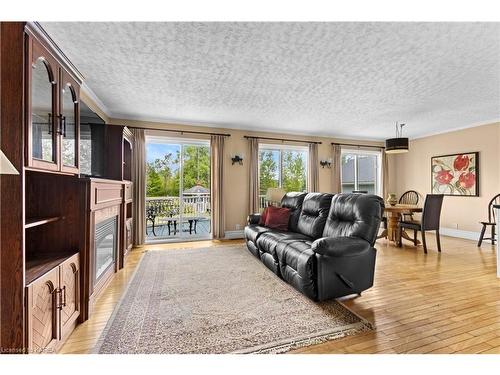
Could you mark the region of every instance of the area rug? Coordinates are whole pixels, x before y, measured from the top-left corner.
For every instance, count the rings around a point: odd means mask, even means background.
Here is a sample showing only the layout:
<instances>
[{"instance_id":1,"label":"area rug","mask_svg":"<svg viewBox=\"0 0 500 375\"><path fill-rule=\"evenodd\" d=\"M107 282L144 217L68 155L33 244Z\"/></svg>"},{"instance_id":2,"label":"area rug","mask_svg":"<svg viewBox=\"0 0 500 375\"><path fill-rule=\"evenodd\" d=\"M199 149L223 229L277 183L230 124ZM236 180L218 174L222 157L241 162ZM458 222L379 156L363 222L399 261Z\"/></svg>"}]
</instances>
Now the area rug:
<instances>
[{"instance_id":1,"label":"area rug","mask_svg":"<svg viewBox=\"0 0 500 375\"><path fill-rule=\"evenodd\" d=\"M150 251L145 253L127 289L112 315L95 348L95 353L249 353L281 353L293 349L343 337L372 329L369 323L356 315L336 301L317 303L304 296L272 273L242 245L192 249Z\"/></svg>"}]
</instances>

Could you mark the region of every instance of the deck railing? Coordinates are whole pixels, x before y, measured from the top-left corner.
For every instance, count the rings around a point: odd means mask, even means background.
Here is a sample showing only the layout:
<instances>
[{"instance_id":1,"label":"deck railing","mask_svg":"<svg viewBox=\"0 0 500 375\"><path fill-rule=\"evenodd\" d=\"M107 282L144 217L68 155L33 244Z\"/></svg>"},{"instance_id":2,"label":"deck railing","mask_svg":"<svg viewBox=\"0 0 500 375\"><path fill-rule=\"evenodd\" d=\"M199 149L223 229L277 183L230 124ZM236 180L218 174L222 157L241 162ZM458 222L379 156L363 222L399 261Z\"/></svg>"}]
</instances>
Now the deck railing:
<instances>
[{"instance_id":1,"label":"deck railing","mask_svg":"<svg viewBox=\"0 0 500 375\"><path fill-rule=\"evenodd\" d=\"M182 195L182 198L178 196L154 197L146 197L146 217L180 217L181 198L183 203L183 217L187 218L192 217L210 217L211 204L210 206L211 198L210 193L203 193L199 194L186 194Z\"/></svg>"}]
</instances>

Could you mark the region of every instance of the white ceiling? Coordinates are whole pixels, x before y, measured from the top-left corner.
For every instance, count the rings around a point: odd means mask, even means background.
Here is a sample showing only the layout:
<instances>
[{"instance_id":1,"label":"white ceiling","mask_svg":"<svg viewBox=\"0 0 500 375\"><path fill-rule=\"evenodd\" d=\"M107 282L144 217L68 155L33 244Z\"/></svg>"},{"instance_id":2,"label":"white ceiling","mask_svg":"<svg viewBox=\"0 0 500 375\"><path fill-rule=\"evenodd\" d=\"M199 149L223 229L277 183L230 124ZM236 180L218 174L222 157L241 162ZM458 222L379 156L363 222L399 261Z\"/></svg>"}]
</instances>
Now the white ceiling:
<instances>
[{"instance_id":1,"label":"white ceiling","mask_svg":"<svg viewBox=\"0 0 500 375\"><path fill-rule=\"evenodd\" d=\"M500 23L209 23L85 23L43 22L44 28L86 78L86 83L104 103L112 117L174 122L244 129L333 136L347 138L381 139L394 136L394 121L406 122L405 133L411 138L500 120Z\"/></svg>"}]
</instances>

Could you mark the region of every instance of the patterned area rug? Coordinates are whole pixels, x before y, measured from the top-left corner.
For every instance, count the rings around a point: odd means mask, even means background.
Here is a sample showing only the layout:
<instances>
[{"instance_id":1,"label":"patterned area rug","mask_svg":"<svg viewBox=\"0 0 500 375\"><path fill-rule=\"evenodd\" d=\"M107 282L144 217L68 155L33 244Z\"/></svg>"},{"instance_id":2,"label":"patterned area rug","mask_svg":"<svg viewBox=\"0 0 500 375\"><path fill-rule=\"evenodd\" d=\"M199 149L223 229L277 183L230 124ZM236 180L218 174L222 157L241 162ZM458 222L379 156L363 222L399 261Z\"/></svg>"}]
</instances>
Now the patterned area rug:
<instances>
[{"instance_id":1,"label":"patterned area rug","mask_svg":"<svg viewBox=\"0 0 500 375\"><path fill-rule=\"evenodd\" d=\"M369 323L363 320L335 301L318 303L311 301L272 273L242 246L221 246L211 248L156 251L150 251L145 254L120 302L115 309L94 351L99 353L280 353L293 349L343 337L372 329Z\"/></svg>"}]
</instances>

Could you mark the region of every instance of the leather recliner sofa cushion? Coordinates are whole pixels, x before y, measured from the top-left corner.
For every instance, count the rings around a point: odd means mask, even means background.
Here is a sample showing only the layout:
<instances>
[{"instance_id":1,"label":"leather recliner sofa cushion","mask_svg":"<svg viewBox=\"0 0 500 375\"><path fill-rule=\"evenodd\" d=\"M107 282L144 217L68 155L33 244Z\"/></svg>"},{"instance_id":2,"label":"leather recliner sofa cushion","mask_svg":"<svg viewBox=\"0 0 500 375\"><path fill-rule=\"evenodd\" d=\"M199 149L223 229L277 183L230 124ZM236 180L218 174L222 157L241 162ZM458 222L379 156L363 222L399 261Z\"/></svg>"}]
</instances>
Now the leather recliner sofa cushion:
<instances>
[{"instance_id":1,"label":"leather recliner sofa cushion","mask_svg":"<svg viewBox=\"0 0 500 375\"><path fill-rule=\"evenodd\" d=\"M244 232L245 238L255 243L260 235L263 233L270 231L271 229L264 226L258 225L250 225L245 227Z\"/></svg>"},{"instance_id":2,"label":"leather recliner sofa cushion","mask_svg":"<svg viewBox=\"0 0 500 375\"><path fill-rule=\"evenodd\" d=\"M304 199L307 193L290 192L290 193L285 194L281 201L281 207L290 209L290 216L288 226L288 230L292 232L297 232L297 228L298 222L302 207Z\"/></svg>"},{"instance_id":3,"label":"leather recliner sofa cushion","mask_svg":"<svg viewBox=\"0 0 500 375\"><path fill-rule=\"evenodd\" d=\"M282 278L304 294L313 299L317 297L315 278L316 271L315 254L311 249L312 242L300 240L283 240L276 247L276 251L279 261L280 271Z\"/></svg>"},{"instance_id":4,"label":"leather recliner sofa cushion","mask_svg":"<svg viewBox=\"0 0 500 375\"><path fill-rule=\"evenodd\" d=\"M333 195L325 193L308 193L305 197L302 205L302 209L299 218L297 229L298 232L314 239L321 238L327 218Z\"/></svg>"},{"instance_id":5,"label":"leather recliner sofa cushion","mask_svg":"<svg viewBox=\"0 0 500 375\"><path fill-rule=\"evenodd\" d=\"M324 229L321 237L356 237L364 239L373 246L376 240L381 214L384 204L383 199L375 195L357 194L338 194L333 197Z\"/></svg>"},{"instance_id":6,"label":"leather recliner sofa cushion","mask_svg":"<svg viewBox=\"0 0 500 375\"><path fill-rule=\"evenodd\" d=\"M271 230L260 235L257 240L257 247L259 250L261 259L266 265L269 268L274 272L279 275L279 268L278 257L276 252L276 248L279 243L290 241L308 241L312 243L311 238L310 238L299 233L297 233Z\"/></svg>"}]
</instances>

